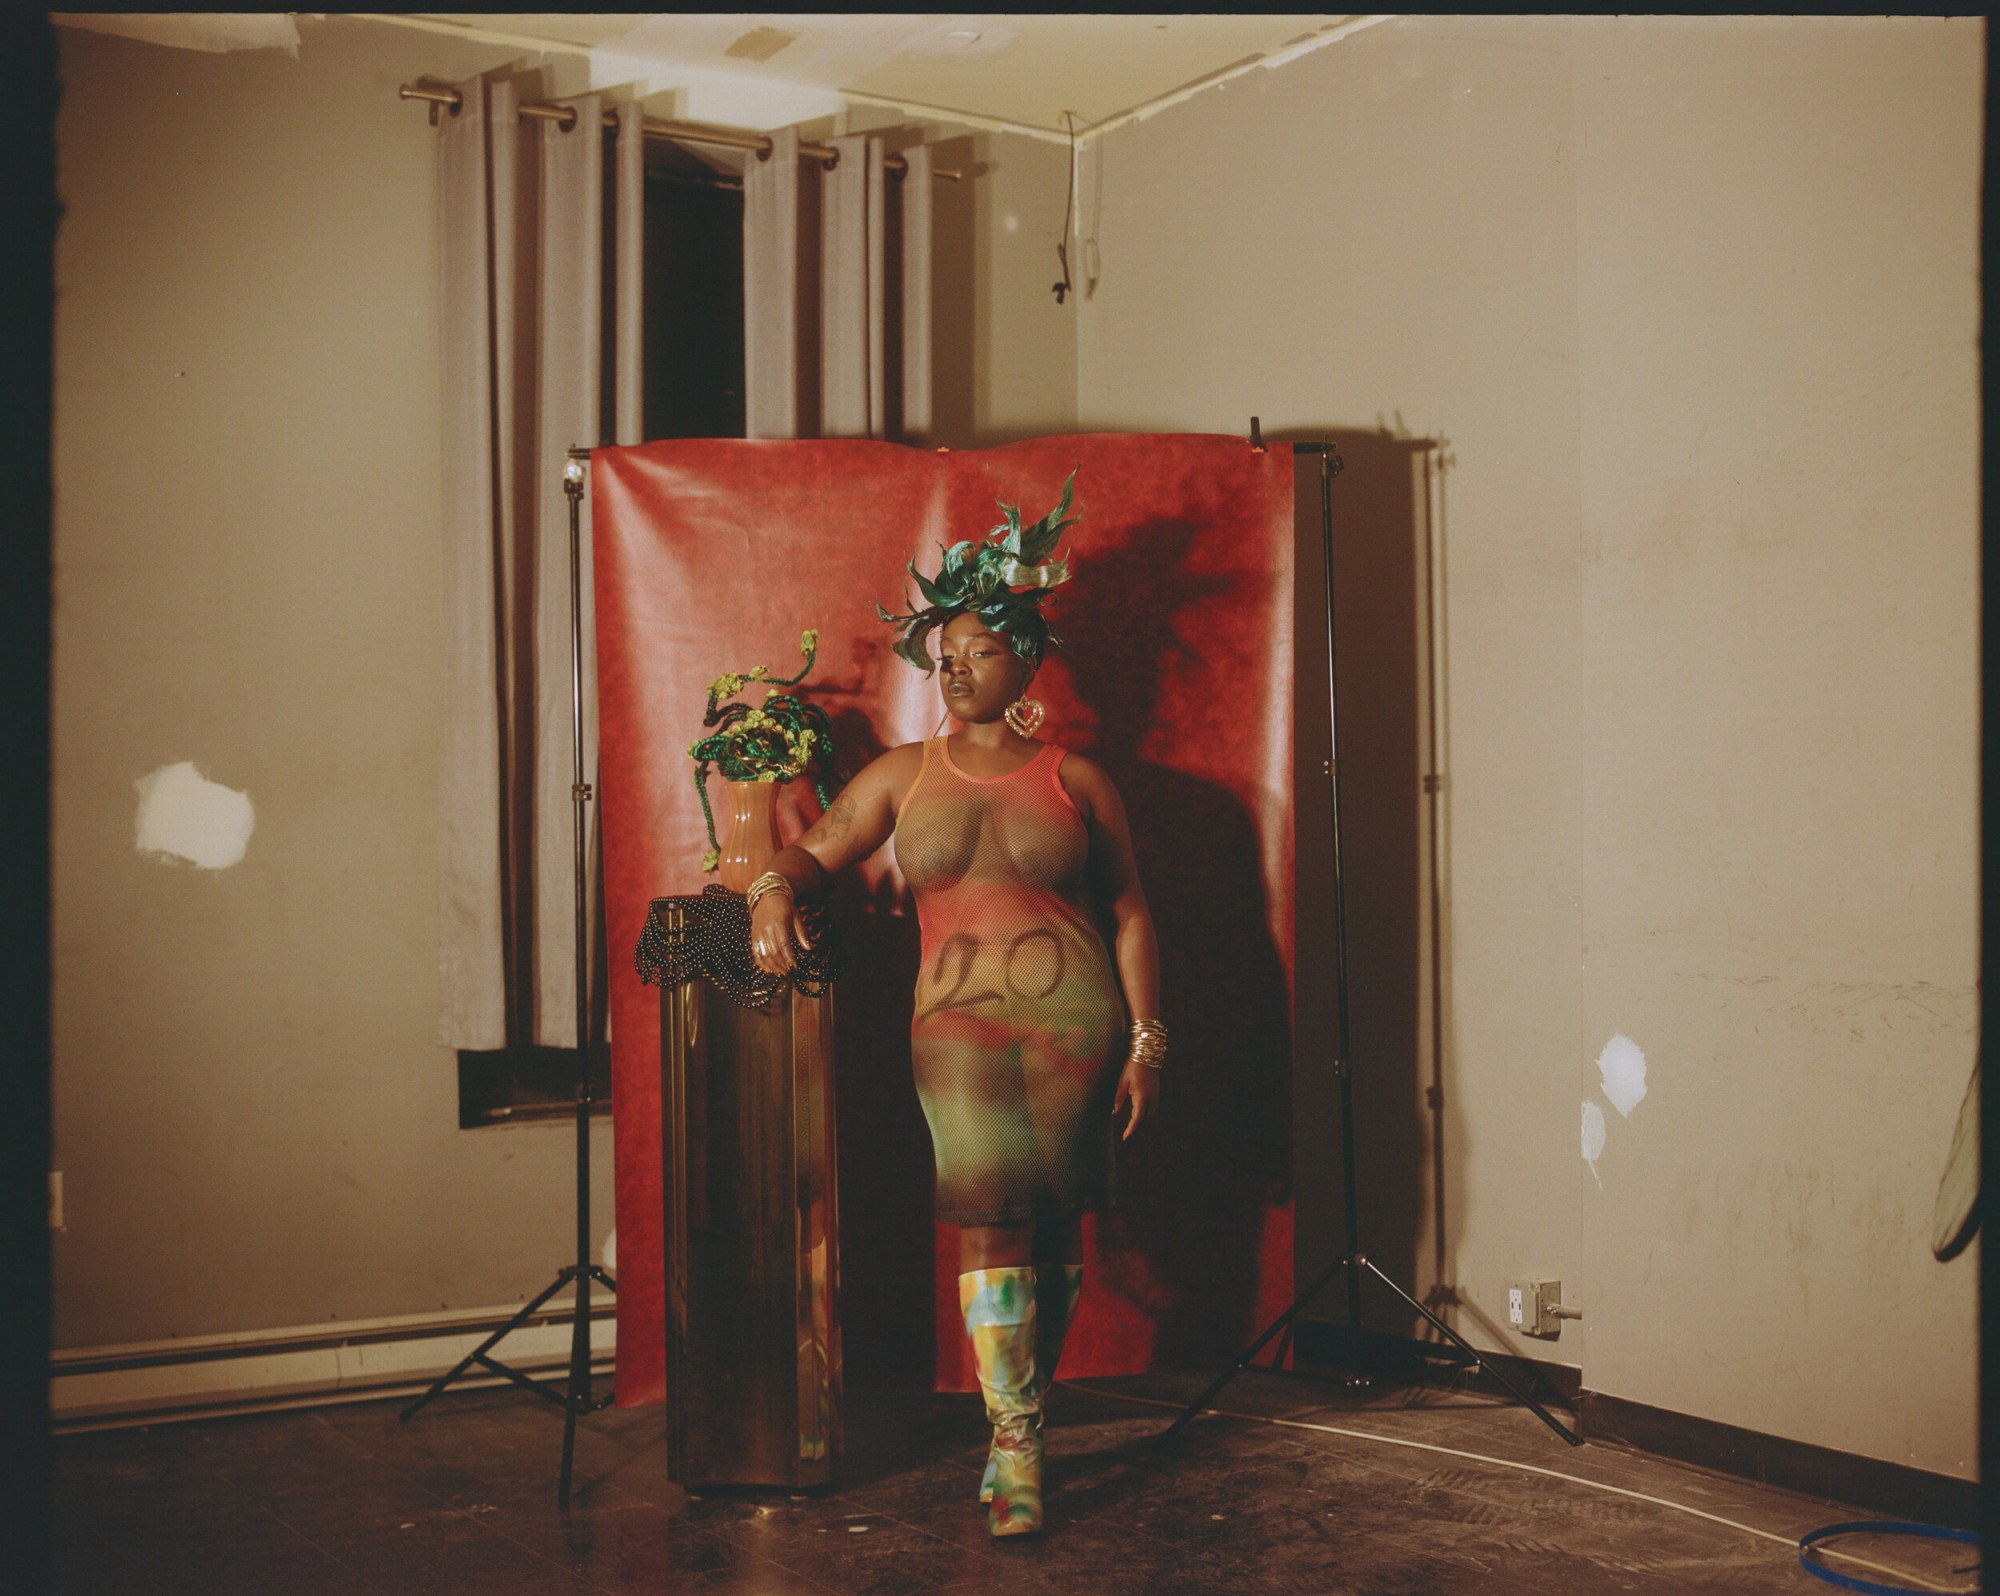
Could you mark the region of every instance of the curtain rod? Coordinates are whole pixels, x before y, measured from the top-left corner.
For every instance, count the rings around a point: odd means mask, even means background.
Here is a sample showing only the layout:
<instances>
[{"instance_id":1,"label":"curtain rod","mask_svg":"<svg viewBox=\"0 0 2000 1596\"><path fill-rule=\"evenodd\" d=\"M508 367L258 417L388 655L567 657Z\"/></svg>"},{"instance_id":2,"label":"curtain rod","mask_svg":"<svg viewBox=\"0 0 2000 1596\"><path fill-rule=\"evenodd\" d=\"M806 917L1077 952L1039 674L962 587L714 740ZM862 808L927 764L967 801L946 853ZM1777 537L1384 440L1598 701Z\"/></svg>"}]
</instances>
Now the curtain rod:
<instances>
[{"instance_id":1,"label":"curtain rod","mask_svg":"<svg viewBox=\"0 0 2000 1596\"><path fill-rule=\"evenodd\" d=\"M648 117L643 118L643 132L649 137L747 150L767 158L774 144L767 136ZM456 111L460 103L459 90L421 83L401 85L399 98L426 102ZM562 123L565 131L574 126L577 113L573 107L545 102L528 102L518 106L518 115ZM830 146L800 143L800 156L822 161L829 168L837 164L840 152ZM905 175L908 163L899 155L886 155L883 163L885 168L899 176ZM933 167L934 178L956 182L963 178L959 169ZM616 127L616 115L607 111L602 118L605 127Z\"/></svg>"}]
</instances>

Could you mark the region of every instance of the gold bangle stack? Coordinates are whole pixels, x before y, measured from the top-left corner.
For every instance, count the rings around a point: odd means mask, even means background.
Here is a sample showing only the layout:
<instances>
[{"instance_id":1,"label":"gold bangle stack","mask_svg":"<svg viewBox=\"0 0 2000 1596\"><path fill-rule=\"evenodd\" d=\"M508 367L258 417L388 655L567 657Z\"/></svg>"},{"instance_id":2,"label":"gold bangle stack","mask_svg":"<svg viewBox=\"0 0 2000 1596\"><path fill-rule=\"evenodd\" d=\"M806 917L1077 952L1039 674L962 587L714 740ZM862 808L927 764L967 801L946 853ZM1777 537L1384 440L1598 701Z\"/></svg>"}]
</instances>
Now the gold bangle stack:
<instances>
[{"instance_id":1,"label":"gold bangle stack","mask_svg":"<svg viewBox=\"0 0 2000 1596\"><path fill-rule=\"evenodd\" d=\"M1153 1069L1161 1069L1167 1050L1167 1029L1161 1021L1148 1019L1132 1021L1130 1028L1130 1056L1139 1063Z\"/></svg>"},{"instance_id":2,"label":"gold bangle stack","mask_svg":"<svg viewBox=\"0 0 2000 1596\"><path fill-rule=\"evenodd\" d=\"M753 913L762 897L777 891L788 898L793 898L793 890L788 878L774 870L768 870L752 880L746 891L746 909Z\"/></svg>"}]
</instances>

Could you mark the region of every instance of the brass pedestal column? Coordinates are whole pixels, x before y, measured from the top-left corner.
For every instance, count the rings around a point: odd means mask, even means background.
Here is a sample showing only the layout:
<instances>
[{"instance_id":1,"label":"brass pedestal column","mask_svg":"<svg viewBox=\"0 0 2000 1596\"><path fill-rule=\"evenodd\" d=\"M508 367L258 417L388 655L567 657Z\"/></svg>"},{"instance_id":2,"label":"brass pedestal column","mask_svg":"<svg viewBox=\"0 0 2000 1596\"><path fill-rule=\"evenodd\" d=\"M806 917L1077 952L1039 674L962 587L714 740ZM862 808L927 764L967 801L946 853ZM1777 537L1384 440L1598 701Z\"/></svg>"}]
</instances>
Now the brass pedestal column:
<instances>
[{"instance_id":1,"label":"brass pedestal column","mask_svg":"<svg viewBox=\"0 0 2000 1596\"><path fill-rule=\"evenodd\" d=\"M831 1484L841 1445L841 1360L837 1304L838 1260L831 1063L832 999L784 991L763 1011L740 1008L704 977L662 989L662 1088L669 1478L685 1488L765 1486L796 1491ZM686 900L661 899L651 908L657 925L672 940L685 934Z\"/></svg>"}]
</instances>

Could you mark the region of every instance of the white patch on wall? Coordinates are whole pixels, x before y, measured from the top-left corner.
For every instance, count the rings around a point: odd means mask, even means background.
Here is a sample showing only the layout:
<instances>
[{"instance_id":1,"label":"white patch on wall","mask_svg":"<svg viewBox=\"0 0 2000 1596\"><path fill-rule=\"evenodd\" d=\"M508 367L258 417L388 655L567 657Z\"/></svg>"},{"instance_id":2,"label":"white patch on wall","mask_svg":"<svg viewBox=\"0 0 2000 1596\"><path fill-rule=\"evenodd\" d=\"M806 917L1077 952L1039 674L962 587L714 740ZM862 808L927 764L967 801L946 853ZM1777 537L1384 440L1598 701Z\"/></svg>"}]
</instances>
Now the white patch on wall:
<instances>
[{"instance_id":1,"label":"white patch on wall","mask_svg":"<svg viewBox=\"0 0 2000 1596\"><path fill-rule=\"evenodd\" d=\"M614 1226L605 1239L600 1254L601 1265L605 1271L615 1277L617 1268L617 1234Z\"/></svg>"},{"instance_id":2,"label":"white patch on wall","mask_svg":"<svg viewBox=\"0 0 2000 1596\"><path fill-rule=\"evenodd\" d=\"M1581 1136L1582 1157L1602 1190L1602 1181L1597 1168L1597 1163L1604 1151L1606 1140L1606 1123L1602 1109L1586 1098L1582 1103Z\"/></svg>"},{"instance_id":3,"label":"white patch on wall","mask_svg":"<svg viewBox=\"0 0 2000 1596\"><path fill-rule=\"evenodd\" d=\"M136 825L136 848L143 854L165 861L175 858L205 869L224 869L242 861L255 823L254 810L247 794L210 781L200 775L190 761L166 765L134 782L139 798Z\"/></svg>"},{"instance_id":4,"label":"white patch on wall","mask_svg":"<svg viewBox=\"0 0 2000 1596\"><path fill-rule=\"evenodd\" d=\"M1610 1039L1597 1059L1605 1099L1624 1117L1629 1117L1633 1109L1647 1095L1645 1055L1632 1039L1617 1033Z\"/></svg>"}]
</instances>

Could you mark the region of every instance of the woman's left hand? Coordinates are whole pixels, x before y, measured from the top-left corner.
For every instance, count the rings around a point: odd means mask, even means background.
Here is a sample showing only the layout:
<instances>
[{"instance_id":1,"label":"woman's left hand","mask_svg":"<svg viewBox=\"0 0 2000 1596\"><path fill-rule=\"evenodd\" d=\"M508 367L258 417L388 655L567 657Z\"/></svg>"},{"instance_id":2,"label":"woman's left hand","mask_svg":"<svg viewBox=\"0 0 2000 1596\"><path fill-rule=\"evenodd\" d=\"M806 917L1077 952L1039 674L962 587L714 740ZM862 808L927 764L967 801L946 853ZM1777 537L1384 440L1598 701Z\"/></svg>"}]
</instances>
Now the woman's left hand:
<instances>
[{"instance_id":1,"label":"woman's left hand","mask_svg":"<svg viewBox=\"0 0 2000 1596\"><path fill-rule=\"evenodd\" d=\"M1120 1140L1128 1140L1150 1110L1159 1093L1160 1071L1129 1057L1119 1079L1113 1111L1114 1117L1129 1105L1130 1115Z\"/></svg>"}]
</instances>

